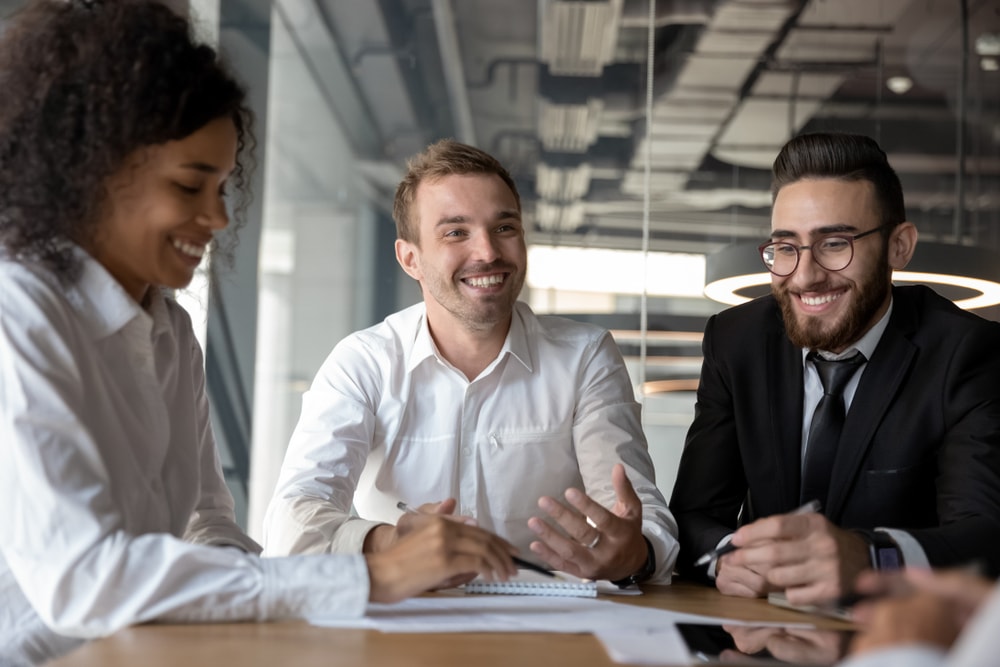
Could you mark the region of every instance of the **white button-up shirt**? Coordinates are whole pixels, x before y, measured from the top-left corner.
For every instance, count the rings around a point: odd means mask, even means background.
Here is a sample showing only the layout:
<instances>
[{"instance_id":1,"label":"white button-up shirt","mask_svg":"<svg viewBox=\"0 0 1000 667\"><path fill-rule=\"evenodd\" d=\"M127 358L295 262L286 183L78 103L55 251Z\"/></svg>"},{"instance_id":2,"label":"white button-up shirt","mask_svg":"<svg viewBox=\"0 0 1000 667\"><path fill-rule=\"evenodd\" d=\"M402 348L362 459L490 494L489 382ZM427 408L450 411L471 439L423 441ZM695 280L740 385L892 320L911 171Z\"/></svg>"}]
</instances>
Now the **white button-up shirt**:
<instances>
[{"instance_id":1,"label":"white button-up shirt","mask_svg":"<svg viewBox=\"0 0 1000 667\"><path fill-rule=\"evenodd\" d=\"M535 316L526 303L516 304L508 336L497 358L471 382L437 352L428 328L423 303L389 316L383 323L347 337L335 347L304 396L301 418L291 439L277 487L265 518L265 551L270 554L360 551L366 534L378 522L395 522L401 513L395 506L400 499L413 506L455 497L459 513L475 517L479 525L508 539L525 553L534 536L526 524L529 517L544 515L536 506L540 495L560 498L568 486L581 488L609 509L616 501L610 475L613 465L621 461L643 504L643 533L652 543L658 561L654 581L669 581L677 550L675 522L654 482L654 471L640 423L640 411L622 358L608 331L559 317ZM350 517L352 501L362 519Z\"/></svg>"},{"instance_id":2,"label":"white button-up shirt","mask_svg":"<svg viewBox=\"0 0 1000 667\"><path fill-rule=\"evenodd\" d=\"M361 615L368 596L368 575L362 556L261 560L258 547L234 522L231 495L225 486L210 426L201 353L184 310L153 289L144 311L101 266L80 251L84 271L76 284L64 287L46 270L0 258L0 517L0 646L28 645L42 623L64 635L87 637L107 634L127 625L155 619L206 621L280 618L322 611Z\"/></svg>"}]
</instances>

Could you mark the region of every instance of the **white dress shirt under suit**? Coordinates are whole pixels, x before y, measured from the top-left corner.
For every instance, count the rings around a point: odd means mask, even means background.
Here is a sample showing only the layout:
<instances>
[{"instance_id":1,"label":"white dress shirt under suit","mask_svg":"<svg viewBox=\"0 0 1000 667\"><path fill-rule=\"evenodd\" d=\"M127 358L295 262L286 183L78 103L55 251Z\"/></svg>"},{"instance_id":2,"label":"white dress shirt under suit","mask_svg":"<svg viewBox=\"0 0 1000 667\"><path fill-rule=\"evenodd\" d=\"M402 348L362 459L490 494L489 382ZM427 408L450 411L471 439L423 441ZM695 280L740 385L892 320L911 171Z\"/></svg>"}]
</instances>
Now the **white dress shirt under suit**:
<instances>
[{"instance_id":1,"label":"white dress shirt under suit","mask_svg":"<svg viewBox=\"0 0 1000 667\"><path fill-rule=\"evenodd\" d=\"M382 323L344 338L333 350L303 398L302 415L292 437L276 489L265 518L265 554L360 552L366 535L379 522L395 522L401 513L395 506L400 499L414 506L453 497L458 500L458 513L474 517L481 526L508 539L526 554L534 535L527 526L528 517L542 515L536 504L542 494L560 498L567 487L579 487L607 508L616 502L610 475L613 465L621 461L643 504L643 532L653 545L657 563L653 581L668 583L677 553L676 525L656 484L633 390L622 357L607 330L558 317L536 316L525 303L517 302L508 336L497 358L472 382L440 356L430 334L422 302L392 315ZM352 501L363 519L350 516Z\"/></svg>"},{"instance_id":2,"label":"white dress shirt under suit","mask_svg":"<svg viewBox=\"0 0 1000 667\"><path fill-rule=\"evenodd\" d=\"M258 546L234 523L232 497L225 486L210 426L201 353L184 310L153 288L144 311L101 266L80 251L84 273L74 285L64 286L48 271L0 257L0 517L0 646L27 640L43 623L62 635L85 637L105 635L127 625L160 618L178 621L258 620L298 616L317 611L362 615L368 596L368 573L362 556L260 559Z\"/></svg>"}]
</instances>

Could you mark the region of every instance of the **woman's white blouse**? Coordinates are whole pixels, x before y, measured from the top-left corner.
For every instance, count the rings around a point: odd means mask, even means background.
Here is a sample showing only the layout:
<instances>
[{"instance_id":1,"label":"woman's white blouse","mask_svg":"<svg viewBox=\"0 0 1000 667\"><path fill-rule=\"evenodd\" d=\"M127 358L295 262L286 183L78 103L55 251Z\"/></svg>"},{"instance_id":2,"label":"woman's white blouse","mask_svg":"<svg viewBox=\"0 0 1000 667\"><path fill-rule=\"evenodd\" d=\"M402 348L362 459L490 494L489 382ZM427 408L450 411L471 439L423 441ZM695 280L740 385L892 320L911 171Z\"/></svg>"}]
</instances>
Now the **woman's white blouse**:
<instances>
[{"instance_id":1,"label":"woman's white blouse","mask_svg":"<svg viewBox=\"0 0 1000 667\"><path fill-rule=\"evenodd\" d=\"M224 482L210 426L201 353L184 310L154 288L144 308L131 299L103 267L80 251L84 271L76 284L64 287L46 270L0 257L0 606L3 610L0 645L43 623L61 634L82 637L106 635L126 625L157 619L192 621L258 620L322 613L362 614L368 597L368 573L361 555L260 559L258 546L234 523L232 498Z\"/></svg>"}]
</instances>

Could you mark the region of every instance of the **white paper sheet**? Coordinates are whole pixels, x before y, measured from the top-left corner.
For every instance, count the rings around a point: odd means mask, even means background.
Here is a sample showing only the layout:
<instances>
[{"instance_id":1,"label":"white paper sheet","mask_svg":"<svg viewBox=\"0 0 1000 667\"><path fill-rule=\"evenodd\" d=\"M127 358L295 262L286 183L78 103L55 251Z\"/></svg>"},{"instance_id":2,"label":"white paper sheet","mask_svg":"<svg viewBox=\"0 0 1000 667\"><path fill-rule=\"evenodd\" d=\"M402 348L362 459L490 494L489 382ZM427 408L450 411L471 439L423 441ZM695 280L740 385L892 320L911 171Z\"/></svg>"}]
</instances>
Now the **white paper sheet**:
<instances>
[{"instance_id":1,"label":"white paper sheet","mask_svg":"<svg viewBox=\"0 0 1000 667\"><path fill-rule=\"evenodd\" d=\"M604 647L610 658L616 662L649 665L675 665L688 664L692 661L689 652L683 639L675 625L671 624L654 628L619 629L595 632L594 634Z\"/></svg>"},{"instance_id":2,"label":"white paper sheet","mask_svg":"<svg viewBox=\"0 0 1000 667\"><path fill-rule=\"evenodd\" d=\"M808 623L798 624L751 622L670 611L592 598L562 597L539 597L515 595L468 595L457 589L426 597L413 598L397 604L369 604L366 617L349 619L315 616L308 619L311 624L327 627L370 629L390 633L521 632L593 633L604 646L610 657L617 662L656 665L689 664L690 655L674 623L722 623L736 625L761 625L814 627Z\"/></svg>"}]
</instances>

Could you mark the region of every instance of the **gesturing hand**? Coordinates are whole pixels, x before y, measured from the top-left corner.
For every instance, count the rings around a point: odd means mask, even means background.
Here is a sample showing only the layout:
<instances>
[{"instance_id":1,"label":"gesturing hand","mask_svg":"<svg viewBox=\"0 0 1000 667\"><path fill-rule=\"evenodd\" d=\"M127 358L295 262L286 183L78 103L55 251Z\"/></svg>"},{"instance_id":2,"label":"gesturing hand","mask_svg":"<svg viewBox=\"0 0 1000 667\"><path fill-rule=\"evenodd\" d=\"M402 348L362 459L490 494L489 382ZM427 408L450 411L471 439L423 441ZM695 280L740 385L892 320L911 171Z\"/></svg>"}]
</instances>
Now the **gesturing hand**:
<instances>
[{"instance_id":1,"label":"gesturing hand","mask_svg":"<svg viewBox=\"0 0 1000 667\"><path fill-rule=\"evenodd\" d=\"M612 482L616 496L616 502L610 511L578 489L570 488L565 491L566 505L548 496L539 499L538 504L559 527L561 532L538 517L529 518L528 527L540 538L530 544L531 550L556 569L590 579L621 579L639 571L647 558L647 546L642 534L642 504L626 475L623 464L616 464L612 471Z\"/></svg>"}]
</instances>

